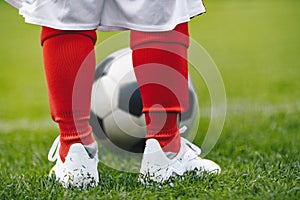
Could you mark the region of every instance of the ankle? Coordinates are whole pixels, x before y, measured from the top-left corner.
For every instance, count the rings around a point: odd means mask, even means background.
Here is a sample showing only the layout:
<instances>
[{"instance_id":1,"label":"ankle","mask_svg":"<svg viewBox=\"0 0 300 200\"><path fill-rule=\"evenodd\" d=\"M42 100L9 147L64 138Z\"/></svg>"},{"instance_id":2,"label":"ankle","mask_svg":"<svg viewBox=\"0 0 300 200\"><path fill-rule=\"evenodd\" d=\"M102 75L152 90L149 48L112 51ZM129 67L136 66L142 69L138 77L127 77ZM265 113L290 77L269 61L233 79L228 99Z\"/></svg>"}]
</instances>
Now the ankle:
<instances>
[{"instance_id":1,"label":"ankle","mask_svg":"<svg viewBox=\"0 0 300 200\"><path fill-rule=\"evenodd\" d=\"M92 134L92 132L90 128L84 133L73 133L75 132L67 133L61 133L60 138L60 147L59 152L61 160L64 162L67 155L71 146L74 144L79 143L85 146L87 146L95 142L95 140Z\"/></svg>"},{"instance_id":2,"label":"ankle","mask_svg":"<svg viewBox=\"0 0 300 200\"><path fill-rule=\"evenodd\" d=\"M180 137L179 130L177 126L177 113L173 112L146 112L145 115L147 128L146 139L148 139L152 138L157 140L162 148L163 152L169 152L178 153L180 149Z\"/></svg>"}]
</instances>

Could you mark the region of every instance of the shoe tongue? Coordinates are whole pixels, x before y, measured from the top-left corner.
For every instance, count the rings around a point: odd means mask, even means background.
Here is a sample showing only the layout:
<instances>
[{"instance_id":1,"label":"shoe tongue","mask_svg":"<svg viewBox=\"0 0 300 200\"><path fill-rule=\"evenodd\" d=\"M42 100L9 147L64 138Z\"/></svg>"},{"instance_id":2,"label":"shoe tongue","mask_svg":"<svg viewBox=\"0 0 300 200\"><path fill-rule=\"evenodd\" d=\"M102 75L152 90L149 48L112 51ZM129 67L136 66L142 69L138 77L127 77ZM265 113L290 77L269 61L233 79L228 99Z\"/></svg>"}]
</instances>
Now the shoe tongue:
<instances>
[{"instance_id":1,"label":"shoe tongue","mask_svg":"<svg viewBox=\"0 0 300 200\"><path fill-rule=\"evenodd\" d=\"M92 142L94 143L88 145L84 145L85 148L87 152L91 158L94 158L98 150L98 146L96 142Z\"/></svg>"}]
</instances>

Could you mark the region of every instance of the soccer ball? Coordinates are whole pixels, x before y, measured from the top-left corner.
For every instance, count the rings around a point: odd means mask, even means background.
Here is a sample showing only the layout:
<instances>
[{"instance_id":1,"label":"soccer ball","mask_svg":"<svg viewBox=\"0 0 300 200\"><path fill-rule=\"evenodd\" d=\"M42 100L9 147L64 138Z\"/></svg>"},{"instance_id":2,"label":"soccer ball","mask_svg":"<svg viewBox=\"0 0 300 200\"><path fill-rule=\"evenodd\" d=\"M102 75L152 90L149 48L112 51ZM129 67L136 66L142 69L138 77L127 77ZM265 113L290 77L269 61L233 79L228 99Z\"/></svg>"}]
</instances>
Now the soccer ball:
<instances>
[{"instance_id":1,"label":"soccer ball","mask_svg":"<svg viewBox=\"0 0 300 200\"><path fill-rule=\"evenodd\" d=\"M118 147L124 150L137 153L143 152L145 145L145 139L146 131L144 115L142 112L142 101L133 69L132 60L132 52L130 48L124 48L106 57L97 67L93 84L91 106L91 116L90 123L93 129L93 132L96 137L101 140L107 140ZM189 77L189 110L181 114L179 118L180 127L185 126L188 132L193 126L198 114L198 99L191 80Z\"/></svg>"}]
</instances>

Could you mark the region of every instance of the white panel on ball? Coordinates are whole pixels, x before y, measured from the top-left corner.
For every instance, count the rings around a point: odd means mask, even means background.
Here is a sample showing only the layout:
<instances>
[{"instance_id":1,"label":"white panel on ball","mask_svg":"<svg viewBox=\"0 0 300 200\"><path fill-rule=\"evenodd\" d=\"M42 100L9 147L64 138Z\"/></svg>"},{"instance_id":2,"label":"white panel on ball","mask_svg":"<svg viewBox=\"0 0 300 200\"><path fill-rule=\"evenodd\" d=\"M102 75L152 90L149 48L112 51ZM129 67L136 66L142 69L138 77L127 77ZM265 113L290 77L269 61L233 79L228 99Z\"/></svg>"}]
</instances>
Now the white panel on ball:
<instances>
[{"instance_id":1,"label":"white panel on ball","mask_svg":"<svg viewBox=\"0 0 300 200\"><path fill-rule=\"evenodd\" d=\"M132 59L131 56L128 56L128 52L129 51L121 53L117 58L119 59L114 60L114 61L111 65L108 72L108 76L115 80L117 84L123 84L133 82L131 81L136 81L136 78L133 69Z\"/></svg>"},{"instance_id":2,"label":"white panel on ball","mask_svg":"<svg viewBox=\"0 0 300 200\"><path fill-rule=\"evenodd\" d=\"M134 117L136 121L141 119L139 119L133 116L127 115L129 114L121 110L117 109L109 115L104 118L103 122L105 131L107 135L114 143L124 145L126 142L128 146L132 146L140 141L141 139L145 137L145 128L137 125L134 121Z\"/></svg>"},{"instance_id":3,"label":"white panel on ball","mask_svg":"<svg viewBox=\"0 0 300 200\"><path fill-rule=\"evenodd\" d=\"M93 85L92 91L91 108L92 111L97 114L98 117L103 118L109 114L114 110L113 103L116 100L113 98L114 92L117 88L116 89L117 85L110 77L106 76L104 76L96 82Z\"/></svg>"}]
</instances>

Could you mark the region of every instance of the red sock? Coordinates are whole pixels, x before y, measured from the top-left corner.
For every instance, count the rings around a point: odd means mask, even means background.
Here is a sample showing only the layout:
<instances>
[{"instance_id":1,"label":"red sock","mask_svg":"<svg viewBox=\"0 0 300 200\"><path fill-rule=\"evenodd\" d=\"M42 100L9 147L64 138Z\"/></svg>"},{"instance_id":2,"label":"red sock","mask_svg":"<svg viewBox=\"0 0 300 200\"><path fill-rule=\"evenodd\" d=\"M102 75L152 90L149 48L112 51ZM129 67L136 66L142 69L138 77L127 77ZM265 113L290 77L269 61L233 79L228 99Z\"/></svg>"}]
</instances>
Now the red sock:
<instances>
[{"instance_id":1,"label":"red sock","mask_svg":"<svg viewBox=\"0 0 300 200\"><path fill-rule=\"evenodd\" d=\"M154 138L158 140L164 152L175 152L175 153L179 152L180 148L180 139L179 130L177 124L177 113L167 112L166 113L160 112L146 112L145 115L147 130L146 139L153 138Z\"/></svg>"},{"instance_id":2,"label":"red sock","mask_svg":"<svg viewBox=\"0 0 300 200\"><path fill-rule=\"evenodd\" d=\"M91 127L89 125L91 89L94 75L95 65L94 44L96 40L96 34L94 30L88 31L66 31L58 30L46 27L42 27L41 42L43 46L44 66L46 75L51 115L54 121L59 124L60 132L60 140L61 144L60 149L60 156L63 162L68 152L71 145L75 143L81 143L86 145L91 144L94 140Z\"/></svg>"},{"instance_id":3,"label":"red sock","mask_svg":"<svg viewBox=\"0 0 300 200\"><path fill-rule=\"evenodd\" d=\"M152 138L156 138L165 152L178 152L180 148L180 137L177 124L177 114L184 111L188 108L188 85L187 81L188 75L187 49L189 45L188 26L187 22L176 26L175 30L163 32L148 33L135 31L131 31L131 47L133 51L133 64L136 76L143 102L143 112L145 113L147 129L146 139Z\"/></svg>"}]
</instances>

